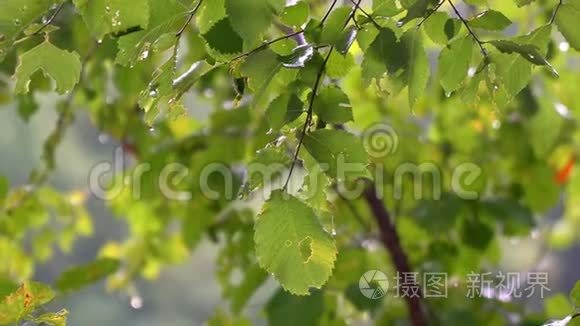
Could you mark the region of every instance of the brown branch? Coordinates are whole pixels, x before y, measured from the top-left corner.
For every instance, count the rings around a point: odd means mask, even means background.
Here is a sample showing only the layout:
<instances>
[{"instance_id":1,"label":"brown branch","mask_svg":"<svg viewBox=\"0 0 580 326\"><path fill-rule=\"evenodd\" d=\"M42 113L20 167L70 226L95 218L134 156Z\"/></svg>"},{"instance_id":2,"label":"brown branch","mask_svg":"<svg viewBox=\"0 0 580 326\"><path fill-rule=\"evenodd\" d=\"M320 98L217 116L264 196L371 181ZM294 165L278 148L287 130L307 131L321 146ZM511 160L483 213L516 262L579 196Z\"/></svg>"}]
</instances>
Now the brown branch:
<instances>
[{"instance_id":1,"label":"brown branch","mask_svg":"<svg viewBox=\"0 0 580 326\"><path fill-rule=\"evenodd\" d=\"M403 250L397 230L388 211L385 206L383 201L378 195L375 189L375 185L372 184L365 189L364 197L372 212L380 231L380 238L384 246L390 254L394 266L399 274L412 273L412 269L407 256ZM408 308L411 321L413 326L423 326L428 325L426 314L421 301L422 293L420 288L416 296L406 294L405 298Z\"/></svg>"}]
</instances>

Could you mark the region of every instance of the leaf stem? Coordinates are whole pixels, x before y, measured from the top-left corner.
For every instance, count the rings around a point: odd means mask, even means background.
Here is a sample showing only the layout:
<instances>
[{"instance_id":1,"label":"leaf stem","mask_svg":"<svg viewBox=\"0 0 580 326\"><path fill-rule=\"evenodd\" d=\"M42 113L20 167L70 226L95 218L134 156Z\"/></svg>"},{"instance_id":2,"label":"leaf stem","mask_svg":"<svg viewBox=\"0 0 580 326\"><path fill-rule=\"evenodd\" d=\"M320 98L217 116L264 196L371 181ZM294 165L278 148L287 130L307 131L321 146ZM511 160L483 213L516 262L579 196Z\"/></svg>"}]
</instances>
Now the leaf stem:
<instances>
[{"instance_id":1,"label":"leaf stem","mask_svg":"<svg viewBox=\"0 0 580 326\"><path fill-rule=\"evenodd\" d=\"M326 57L318 71L318 72L309 103L306 120L304 124L303 129L300 135L298 145L294 154L291 166L289 171L288 176L283 188L285 191L287 188L295 167L301 147L302 147L303 141L309 126L312 120L313 114L314 102L317 96L318 90L320 86L327 62L329 61L331 54L335 47L331 46Z\"/></svg>"},{"instance_id":2,"label":"leaf stem","mask_svg":"<svg viewBox=\"0 0 580 326\"><path fill-rule=\"evenodd\" d=\"M55 10L48 20L45 21L41 27L32 34L30 35L37 35L41 32L49 25L50 25L61 11L63 8L66 2L67 1L63 1Z\"/></svg>"},{"instance_id":3,"label":"leaf stem","mask_svg":"<svg viewBox=\"0 0 580 326\"><path fill-rule=\"evenodd\" d=\"M182 35L185 31L187 27L190 23L203 2L203 0L199 0L195 7L192 9L186 21L179 31L176 34L176 38L177 36L178 40L180 39Z\"/></svg>"},{"instance_id":4,"label":"leaf stem","mask_svg":"<svg viewBox=\"0 0 580 326\"><path fill-rule=\"evenodd\" d=\"M465 26L472 37L476 42L480 48L482 53L486 58L488 56L487 51L484 46L483 43L469 25L468 23L451 0L447 0L455 13L459 18Z\"/></svg>"},{"instance_id":5,"label":"leaf stem","mask_svg":"<svg viewBox=\"0 0 580 326\"><path fill-rule=\"evenodd\" d=\"M330 7L329 8L326 12L324 16L319 24L319 26L323 26L326 21L328 18L330 14L336 5L338 1L339 0L334 0Z\"/></svg>"},{"instance_id":6,"label":"leaf stem","mask_svg":"<svg viewBox=\"0 0 580 326\"><path fill-rule=\"evenodd\" d=\"M356 12L357 9L358 10L362 12L373 24L377 29L381 29L382 28L376 21L372 16L372 15L368 13L361 7L360 6L360 0L359 1L358 3L353 0L349 0L353 3ZM354 11L350 19L353 19L354 21Z\"/></svg>"},{"instance_id":7,"label":"leaf stem","mask_svg":"<svg viewBox=\"0 0 580 326\"><path fill-rule=\"evenodd\" d=\"M304 31L305 30L301 29L298 31L296 31L286 35L277 38L273 40L267 42L249 51L239 55L230 60L229 63L231 63L251 55L264 49L278 42L295 36L300 34L304 32Z\"/></svg>"},{"instance_id":8,"label":"leaf stem","mask_svg":"<svg viewBox=\"0 0 580 326\"><path fill-rule=\"evenodd\" d=\"M559 1L557 5L554 10L553 14L552 15L549 22L549 25L552 25L555 21L557 14L560 8L563 4L563 2L564 1L560 0Z\"/></svg>"},{"instance_id":9,"label":"leaf stem","mask_svg":"<svg viewBox=\"0 0 580 326\"><path fill-rule=\"evenodd\" d=\"M416 27L419 27L429 19L434 13L438 11L441 6L445 3L445 0L441 0L438 5L433 8L417 25Z\"/></svg>"}]
</instances>

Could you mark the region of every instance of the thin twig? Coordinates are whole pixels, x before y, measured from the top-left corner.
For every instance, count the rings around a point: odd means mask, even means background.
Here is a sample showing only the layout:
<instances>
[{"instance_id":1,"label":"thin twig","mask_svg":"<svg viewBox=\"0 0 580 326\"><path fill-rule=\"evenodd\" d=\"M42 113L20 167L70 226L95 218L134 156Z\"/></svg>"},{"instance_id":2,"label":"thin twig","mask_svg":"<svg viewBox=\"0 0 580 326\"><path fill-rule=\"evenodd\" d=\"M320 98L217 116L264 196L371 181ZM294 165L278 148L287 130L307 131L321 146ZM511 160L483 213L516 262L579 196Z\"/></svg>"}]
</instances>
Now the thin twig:
<instances>
[{"instance_id":1,"label":"thin twig","mask_svg":"<svg viewBox=\"0 0 580 326\"><path fill-rule=\"evenodd\" d=\"M290 180L296 164L300 150L312 119L313 115L314 102L317 96L318 90L320 86L322 78L323 77L326 65L329 60L333 50L335 48L332 46L329 51L318 72L317 76L310 99L307 114L306 120L304 124L296 150L294 154L292 162L287 179L284 185L283 189L286 190Z\"/></svg>"},{"instance_id":2,"label":"thin twig","mask_svg":"<svg viewBox=\"0 0 580 326\"><path fill-rule=\"evenodd\" d=\"M191 11L186 21L179 31L176 34L176 36L179 40L185 31L188 25L189 25L193 18L195 14L198 10L203 2L203 0L199 0L197 4Z\"/></svg>"},{"instance_id":3,"label":"thin twig","mask_svg":"<svg viewBox=\"0 0 580 326\"><path fill-rule=\"evenodd\" d=\"M63 1L55 10L48 20L45 21L41 27L32 34L33 35L37 35L41 32L49 25L53 22L56 17L61 11L63 8L66 2L67 1Z\"/></svg>"},{"instance_id":4,"label":"thin twig","mask_svg":"<svg viewBox=\"0 0 580 326\"><path fill-rule=\"evenodd\" d=\"M377 29L381 29L382 28L376 21L372 16L372 15L368 13L361 7L360 6L360 0L359 3L358 3L353 0L350 0L353 4L357 10L361 11L373 24ZM354 14L352 18L353 20L354 18Z\"/></svg>"},{"instance_id":5,"label":"thin twig","mask_svg":"<svg viewBox=\"0 0 580 326\"><path fill-rule=\"evenodd\" d=\"M438 5L431 10L417 25L417 27L419 27L429 19L434 13L438 11L441 6L445 3L445 0L441 0Z\"/></svg>"},{"instance_id":6,"label":"thin twig","mask_svg":"<svg viewBox=\"0 0 580 326\"><path fill-rule=\"evenodd\" d=\"M560 8L563 4L563 1L561 0L559 0L559 2L554 10L554 11L549 22L549 23L551 26L554 22L556 18L558 12Z\"/></svg>"},{"instance_id":7,"label":"thin twig","mask_svg":"<svg viewBox=\"0 0 580 326\"><path fill-rule=\"evenodd\" d=\"M300 34L304 32L303 28L301 30L279 37L273 40L267 42L249 51L239 55L230 60L229 64L230 63L234 62L240 59L244 58L262 50L278 42L295 36Z\"/></svg>"},{"instance_id":8,"label":"thin twig","mask_svg":"<svg viewBox=\"0 0 580 326\"><path fill-rule=\"evenodd\" d=\"M482 53L486 58L488 56L487 51L484 46L483 43L472 29L451 0L447 0L455 13L459 18L465 26L472 37L476 42L480 48Z\"/></svg>"},{"instance_id":9,"label":"thin twig","mask_svg":"<svg viewBox=\"0 0 580 326\"><path fill-rule=\"evenodd\" d=\"M333 2L325 14L323 18L319 24L319 26L325 25L324 24L325 22L328 18L330 14L336 5L338 1L339 0L334 0Z\"/></svg>"}]
</instances>

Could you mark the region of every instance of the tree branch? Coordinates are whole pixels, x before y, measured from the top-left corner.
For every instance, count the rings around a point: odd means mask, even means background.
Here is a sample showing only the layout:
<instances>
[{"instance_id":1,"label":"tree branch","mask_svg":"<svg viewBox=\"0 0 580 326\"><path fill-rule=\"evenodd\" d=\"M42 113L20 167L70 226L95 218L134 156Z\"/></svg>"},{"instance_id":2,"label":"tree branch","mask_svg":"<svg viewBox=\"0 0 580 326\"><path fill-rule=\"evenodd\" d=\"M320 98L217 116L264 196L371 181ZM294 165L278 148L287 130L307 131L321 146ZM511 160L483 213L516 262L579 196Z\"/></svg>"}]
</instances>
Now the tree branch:
<instances>
[{"instance_id":1,"label":"tree branch","mask_svg":"<svg viewBox=\"0 0 580 326\"><path fill-rule=\"evenodd\" d=\"M472 29L451 0L447 0L455 13L465 26L472 37L476 42L480 48L482 53L486 58L488 56L487 51L484 46L482 41L479 39L477 35Z\"/></svg>"},{"instance_id":2,"label":"tree branch","mask_svg":"<svg viewBox=\"0 0 580 326\"><path fill-rule=\"evenodd\" d=\"M417 27L419 27L429 19L434 13L438 11L438 10L445 2L445 0L441 0L438 5L433 8L417 25Z\"/></svg>"},{"instance_id":3,"label":"tree branch","mask_svg":"<svg viewBox=\"0 0 580 326\"><path fill-rule=\"evenodd\" d=\"M407 256L402 247L398 233L390 215L381 199L376 192L374 183L365 189L364 197L372 212L380 231L380 238L384 246L389 252L393 263L396 269L399 274L412 273L412 269ZM409 312L409 316L413 326L421 326L428 325L426 314L421 301L422 295L420 288L417 296L409 295L405 296Z\"/></svg>"},{"instance_id":4,"label":"tree branch","mask_svg":"<svg viewBox=\"0 0 580 326\"><path fill-rule=\"evenodd\" d=\"M59 13L60 13L64 6L66 2L67 1L63 1L55 10L52 15L47 19L49 20L44 21L42 26L31 35L37 35L44 30L47 26L51 24Z\"/></svg>"},{"instance_id":5,"label":"tree branch","mask_svg":"<svg viewBox=\"0 0 580 326\"><path fill-rule=\"evenodd\" d=\"M201 5L203 1L204 0L199 0L195 7L191 10L189 15L186 21L179 31L176 34L177 39L179 40L189 24L192 20L196 12L197 12Z\"/></svg>"},{"instance_id":6,"label":"tree branch","mask_svg":"<svg viewBox=\"0 0 580 326\"><path fill-rule=\"evenodd\" d=\"M318 90L320 86L322 78L323 77L326 65L329 60L333 50L334 50L334 47L331 47L327 55L318 72L309 103L306 120L304 124L303 129L301 133L298 145L294 154L292 162L287 179L284 185L283 189L286 190L294 170L303 141L309 126L312 120L313 114L314 102L317 96Z\"/></svg>"}]
</instances>

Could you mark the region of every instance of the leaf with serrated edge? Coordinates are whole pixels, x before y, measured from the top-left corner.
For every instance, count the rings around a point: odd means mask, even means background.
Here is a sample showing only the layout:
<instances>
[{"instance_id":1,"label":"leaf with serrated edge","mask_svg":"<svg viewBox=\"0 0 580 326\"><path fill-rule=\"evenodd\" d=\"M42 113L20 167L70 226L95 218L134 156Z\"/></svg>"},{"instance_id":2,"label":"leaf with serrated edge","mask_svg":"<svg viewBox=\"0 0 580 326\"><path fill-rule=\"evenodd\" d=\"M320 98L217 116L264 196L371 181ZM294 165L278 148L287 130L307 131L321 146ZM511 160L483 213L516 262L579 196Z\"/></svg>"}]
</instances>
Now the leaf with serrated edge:
<instances>
[{"instance_id":1,"label":"leaf with serrated edge","mask_svg":"<svg viewBox=\"0 0 580 326\"><path fill-rule=\"evenodd\" d=\"M287 291L297 295L309 295L309 288L320 288L326 283L332 273L337 253L336 246L333 239L322 227L317 217L312 209L300 200L280 190L272 192L270 199L265 204L261 213L257 219L254 238L256 246L256 253L260 266L273 275Z\"/></svg>"},{"instance_id":2,"label":"leaf with serrated edge","mask_svg":"<svg viewBox=\"0 0 580 326\"><path fill-rule=\"evenodd\" d=\"M70 52L59 48L46 41L36 47L23 54L20 59L14 75L16 82L15 93L27 93L29 90L30 79L36 71L41 70L55 80L56 84L56 91L61 94L71 91L78 82L80 77L81 69L81 62L78 54L74 52Z\"/></svg>"}]
</instances>

